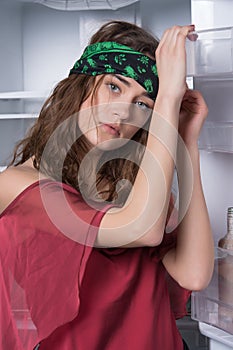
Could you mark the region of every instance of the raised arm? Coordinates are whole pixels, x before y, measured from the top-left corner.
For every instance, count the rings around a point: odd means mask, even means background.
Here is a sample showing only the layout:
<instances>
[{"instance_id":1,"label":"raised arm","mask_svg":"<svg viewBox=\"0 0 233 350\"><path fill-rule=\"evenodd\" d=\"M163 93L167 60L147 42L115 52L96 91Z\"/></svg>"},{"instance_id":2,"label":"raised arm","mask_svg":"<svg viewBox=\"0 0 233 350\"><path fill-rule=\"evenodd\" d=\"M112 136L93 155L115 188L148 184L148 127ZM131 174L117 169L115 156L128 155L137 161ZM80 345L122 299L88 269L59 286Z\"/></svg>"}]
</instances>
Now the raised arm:
<instances>
[{"instance_id":1,"label":"raised arm","mask_svg":"<svg viewBox=\"0 0 233 350\"><path fill-rule=\"evenodd\" d=\"M180 285L191 290L200 290L207 286L212 275L214 260L214 247L212 234L201 182L200 170L199 153L197 143L198 137L203 123L207 115L208 110L204 100L200 93L196 91L187 90L183 100L180 118L179 131L181 138L178 143L177 152L178 182L179 180L179 205L180 223L178 227L177 244L176 249L170 250L164 257L163 262L167 270ZM187 198L187 193L189 193L191 198ZM192 191L190 192L190 186L192 186Z\"/></svg>"},{"instance_id":2,"label":"raised arm","mask_svg":"<svg viewBox=\"0 0 233 350\"><path fill-rule=\"evenodd\" d=\"M156 52L156 57L159 79L159 90L154 107L146 151L144 156L130 196L123 208L109 210L102 220L98 236L96 242L96 246L105 246L109 247L120 246L134 247L139 246L154 246L159 244L163 237L169 202L175 161L178 135L179 113L183 96L186 90L185 80L186 72L186 65L185 40L189 31L193 30L193 26L180 27L176 26L166 31L163 36Z\"/></svg>"}]
</instances>

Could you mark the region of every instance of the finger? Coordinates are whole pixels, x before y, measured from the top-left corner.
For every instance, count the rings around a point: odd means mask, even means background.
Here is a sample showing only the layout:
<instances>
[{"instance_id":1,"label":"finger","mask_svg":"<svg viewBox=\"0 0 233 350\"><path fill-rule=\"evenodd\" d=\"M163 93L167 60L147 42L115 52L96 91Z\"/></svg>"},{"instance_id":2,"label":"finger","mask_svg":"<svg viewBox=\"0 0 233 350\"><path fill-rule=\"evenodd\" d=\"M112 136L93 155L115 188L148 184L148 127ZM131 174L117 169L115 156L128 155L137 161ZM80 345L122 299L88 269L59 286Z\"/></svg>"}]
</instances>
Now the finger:
<instances>
[{"instance_id":1,"label":"finger","mask_svg":"<svg viewBox=\"0 0 233 350\"><path fill-rule=\"evenodd\" d=\"M169 29L167 29L163 34L158 46L155 52L155 53L159 54L158 53L164 45L166 42L169 35Z\"/></svg>"},{"instance_id":2,"label":"finger","mask_svg":"<svg viewBox=\"0 0 233 350\"><path fill-rule=\"evenodd\" d=\"M185 101L186 103L190 102L191 103L202 104L204 100L200 98L198 97L200 96L196 96L186 93L186 95L185 93L182 101Z\"/></svg>"},{"instance_id":3,"label":"finger","mask_svg":"<svg viewBox=\"0 0 233 350\"><path fill-rule=\"evenodd\" d=\"M160 41L161 45L162 44L167 41L168 36L169 36L172 29L173 28L167 28L164 32Z\"/></svg>"},{"instance_id":4,"label":"finger","mask_svg":"<svg viewBox=\"0 0 233 350\"><path fill-rule=\"evenodd\" d=\"M204 100L204 98L202 94L201 95L200 91L197 90L187 89L186 93L185 93L186 95L195 99L199 99Z\"/></svg>"},{"instance_id":5,"label":"finger","mask_svg":"<svg viewBox=\"0 0 233 350\"><path fill-rule=\"evenodd\" d=\"M179 34L181 34L186 38L189 33L190 33L191 31L192 33L195 28L195 26L193 25L188 25L184 26L176 26L172 27L170 31L169 30L170 37L172 40L176 39Z\"/></svg>"},{"instance_id":6,"label":"finger","mask_svg":"<svg viewBox=\"0 0 233 350\"><path fill-rule=\"evenodd\" d=\"M182 26L181 28L181 32L186 36L190 33L194 31L195 29L195 25L191 24L191 25Z\"/></svg>"},{"instance_id":7,"label":"finger","mask_svg":"<svg viewBox=\"0 0 233 350\"><path fill-rule=\"evenodd\" d=\"M190 32L192 33L188 33L187 38L191 41L196 41L198 38L198 34L194 32Z\"/></svg>"},{"instance_id":8,"label":"finger","mask_svg":"<svg viewBox=\"0 0 233 350\"><path fill-rule=\"evenodd\" d=\"M189 33L193 31L195 27L194 25L188 25L190 26L185 26L181 27L180 31L179 32L176 37L176 44L179 46L177 47L181 46L184 47L186 39Z\"/></svg>"},{"instance_id":9,"label":"finger","mask_svg":"<svg viewBox=\"0 0 233 350\"><path fill-rule=\"evenodd\" d=\"M160 42L159 49L161 49L163 47L171 48L173 46L172 43L174 44L175 43L175 39L177 35L181 29L183 27L175 25L177 26L175 26L171 27L166 30L163 35Z\"/></svg>"},{"instance_id":10,"label":"finger","mask_svg":"<svg viewBox=\"0 0 233 350\"><path fill-rule=\"evenodd\" d=\"M161 46L165 46L169 48L173 47L175 43L177 34L180 32L181 28L181 26L174 26L172 27L167 29L164 36L162 41Z\"/></svg>"},{"instance_id":11,"label":"finger","mask_svg":"<svg viewBox=\"0 0 233 350\"><path fill-rule=\"evenodd\" d=\"M160 42L160 44L158 48L160 50L163 48L170 50L174 50L172 49L177 45L177 41L178 39L178 44L184 45L185 40L188 34L189 33L193 31L195 27L194 25L189 25L185 26L174 26L166 30Z\"/></svg>"}]
</instances>

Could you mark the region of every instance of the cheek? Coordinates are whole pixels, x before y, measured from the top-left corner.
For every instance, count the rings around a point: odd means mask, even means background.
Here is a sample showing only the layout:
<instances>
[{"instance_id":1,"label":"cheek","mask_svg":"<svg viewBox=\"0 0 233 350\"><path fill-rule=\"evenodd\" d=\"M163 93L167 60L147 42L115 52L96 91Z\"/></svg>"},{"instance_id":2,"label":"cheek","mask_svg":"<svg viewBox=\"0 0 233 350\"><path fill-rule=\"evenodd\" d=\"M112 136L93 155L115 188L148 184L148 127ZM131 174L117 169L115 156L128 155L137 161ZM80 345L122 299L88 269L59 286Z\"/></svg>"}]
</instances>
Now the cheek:
<instances>
[{"instance_id":1,"label":"cheek","mask_svg":"<svg viewBox=\"0 0 233 350\"><path fill-rule=\"evenodd\" d=\"M88 131L85 135L89 142L94 146L96 146L98 143L98 138L96 129L94 129L89 131Z\"/></svg>"},{"instance_id":2,"label":"cheek","mask_svg":"<svg viewBox=\"0 0 233 350\"><path fill-rule=\"evenodd\" d=\"M85 136L91 144L96 145L97 141L97 137L96 124L95 120L94 120L92 112L90 108L88 109L86 109L80 110L78 118L78 125L81 132L81 134L85 135Z\"/></svg>"},{"instance_id":3,"label":"cheek","mask_svg":"<svg viewBox=\"0 0 233 350\"><path fill-rule=\"evenodd\" d=\"M135 135L140 128L141 127L133 126L128 126L124 136L126 137L124 138L130 139Z\"/></svg>"},{"instance_id":4,"label":"cheek","mask_svg":"<svg viewBox=\"0 0 233 350\"><path fill-rule=\"evenodd\" d=\"M148 108L144 109L142 109L136 106L137 105L132 105L131 108L131 112L129 120L130 124L132 124L137 130L143 127L151 117L152 110Z\"/></svg>"}]
</instances>

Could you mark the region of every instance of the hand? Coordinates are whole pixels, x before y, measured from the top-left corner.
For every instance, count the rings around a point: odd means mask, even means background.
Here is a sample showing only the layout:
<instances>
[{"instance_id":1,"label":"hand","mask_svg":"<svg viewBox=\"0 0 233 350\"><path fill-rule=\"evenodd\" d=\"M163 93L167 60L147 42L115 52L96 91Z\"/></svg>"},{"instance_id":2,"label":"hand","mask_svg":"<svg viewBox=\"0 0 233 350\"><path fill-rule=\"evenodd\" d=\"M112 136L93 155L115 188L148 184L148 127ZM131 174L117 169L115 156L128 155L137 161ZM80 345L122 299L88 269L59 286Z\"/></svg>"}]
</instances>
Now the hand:
<instances>
[{"instance_id":1,"label":"hand","mask_svg":"<svg viewBox=\"0 0 233 350\"><path fill-rule=\"evenodd\" d=\"M186 60L185 41L187 36L190 32L194 30L194 25L182 26L184 27L175 26L165 31L163 35L159 45L156 51L156 62L158 71L159 81L159 89L158 96L162 95L168 97L171 101L175 101L181 103L184 94L186 90Z\"/></svg>"},{"instance_id":2,"label":"hand","mask_svg":"<svg viewBox=\"0 0 233 350\"><path fill-rule=\"evenodd\" d=\"M183 97L180 111L179 122L179 128L178 130L180 135L187 146L190 145L197 144L198 139L201 129L206 118L208 114L208 108L203 97L199 91L187 89Z\"/></svg>"}]
</instances>

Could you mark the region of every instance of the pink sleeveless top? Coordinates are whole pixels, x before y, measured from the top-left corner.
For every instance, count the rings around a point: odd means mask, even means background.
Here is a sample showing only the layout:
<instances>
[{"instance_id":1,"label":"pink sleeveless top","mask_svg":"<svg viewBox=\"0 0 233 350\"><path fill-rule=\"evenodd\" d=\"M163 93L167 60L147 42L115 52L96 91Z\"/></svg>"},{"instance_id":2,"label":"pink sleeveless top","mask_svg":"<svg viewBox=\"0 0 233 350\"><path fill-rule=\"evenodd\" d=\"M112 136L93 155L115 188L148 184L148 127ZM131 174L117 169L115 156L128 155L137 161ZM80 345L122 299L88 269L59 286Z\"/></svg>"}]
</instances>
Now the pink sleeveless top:
<instances>
[{"instance_id":1,"label":"pink sleeveless top","mask_svg":"<svg viewBox=\"0 0 233 350\"><path fill-rule=\"evenodd\" d=\"M183 350L182 340L176 326L175 319L186 315L186 304L190 292L181 288L168 276L161 260L166 252L175 245L176 232L165 234L161 245L157 247L100 249L93 248L94 243L102 217L110 206L96 208L92 203L87 204L76 190L67 185L47 180L33 184L21 193L4 211L0 218L0 350L31 350L40 342L40 350L151 350L155 349L172 350Z\"/></svg>"}]
</instances>

